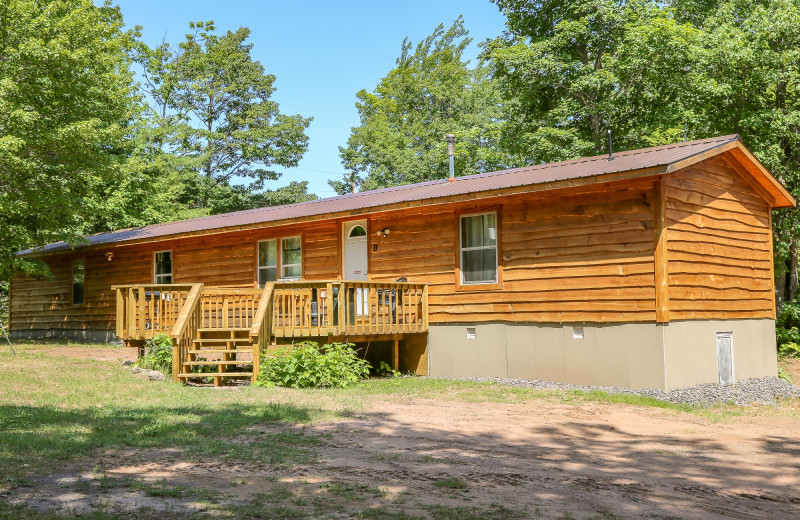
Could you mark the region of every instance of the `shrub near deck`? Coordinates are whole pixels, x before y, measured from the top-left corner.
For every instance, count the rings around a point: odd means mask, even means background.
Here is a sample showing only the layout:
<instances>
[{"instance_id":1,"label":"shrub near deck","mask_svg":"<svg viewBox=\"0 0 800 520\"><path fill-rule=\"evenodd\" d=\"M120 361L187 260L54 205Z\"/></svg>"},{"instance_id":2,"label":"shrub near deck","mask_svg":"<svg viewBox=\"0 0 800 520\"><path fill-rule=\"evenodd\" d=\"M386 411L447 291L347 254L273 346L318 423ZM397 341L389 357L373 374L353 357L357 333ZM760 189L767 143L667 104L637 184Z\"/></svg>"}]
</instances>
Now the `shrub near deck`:
<instances>
[{"instance_id":1,"label":"shrub near deck","mask_svg":"<svg viewBox=\"0 0 800 520\"><path fill-rule=\"evenodd\" d=\"M370 365L357 354L350 344L334 343L321 346L313 342L304 342L295 346L282 348L276 351L273 357L264 359L256 384L260 386L283 386L293 388L311 388L318 387L341 388L350 387L369 376Z\"/></svg>"}]
</instances>

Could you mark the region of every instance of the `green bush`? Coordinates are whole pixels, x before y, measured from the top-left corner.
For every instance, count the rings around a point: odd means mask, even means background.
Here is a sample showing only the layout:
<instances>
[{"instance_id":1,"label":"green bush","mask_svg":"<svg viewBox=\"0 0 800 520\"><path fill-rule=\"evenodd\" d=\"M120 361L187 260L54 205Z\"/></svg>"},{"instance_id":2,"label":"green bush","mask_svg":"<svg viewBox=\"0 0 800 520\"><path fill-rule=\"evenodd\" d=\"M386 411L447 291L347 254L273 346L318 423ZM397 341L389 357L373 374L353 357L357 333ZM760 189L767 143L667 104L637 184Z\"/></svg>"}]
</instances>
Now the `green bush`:
<instances>
[{"instance_id":1,"label":"green bush","mask_svg":"<svg viewBox=\"0 0 800 520\"><path fill-rule=\"evenodd\" d=\"M171 337L164 334L159 334L145 343L145 356L135 364L139 367L159 371L168 376L172 371L172 349L173 343Z\"/></svg>"},{"instance_id":2,"label":"green bush","mask_svg":"<svg viewBox=\"0 0 800 520\"><path fill-rule=\"evenodd\" d=\"M783 304L776 320L776 331L778 350L779 354L789 356L800 356L800 315L800 302L788 302Z\"/></svg>"},{"instance_id":3,"label":"green bush","mask_svg":"<svg viewBox=\"0 0 800 520\"><path fill-rule=\"evenodd\" d=\"M351 344L335 343L320 346L313 342L304 342L293 346L278 349L274 355L263 359L256 386L281 386L295 388L311 388L316 387L343 388L350 387L369 376L369 364L358 356Z\"/></svg>"}]
</instances>

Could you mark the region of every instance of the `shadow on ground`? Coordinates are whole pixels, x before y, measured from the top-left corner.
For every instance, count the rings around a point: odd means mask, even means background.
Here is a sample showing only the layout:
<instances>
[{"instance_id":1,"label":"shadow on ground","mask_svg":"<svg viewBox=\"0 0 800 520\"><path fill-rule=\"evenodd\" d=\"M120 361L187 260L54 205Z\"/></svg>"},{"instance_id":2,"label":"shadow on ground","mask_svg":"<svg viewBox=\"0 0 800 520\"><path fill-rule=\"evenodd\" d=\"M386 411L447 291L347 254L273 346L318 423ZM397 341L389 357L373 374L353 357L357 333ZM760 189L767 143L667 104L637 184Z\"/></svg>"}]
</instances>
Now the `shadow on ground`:
<instances>
[{"instance_id":1,"label":"shadow on ground","mask_svg":"<svg viewBox=\"0 0 800 520\"><path fill-rule=\"evenodd\" d=\"M660 434L657 425L633 427L596 418L566 418L537 413L537 404L497 407L489 403L422 402L387 404L382 411L313 422L320 410L295 404L231 405L217 407L127 408L101 407L70 410L53 407L0 407L0 463L5 491L0 497L0 518L47 518L80 514L98 518L371 518L405 519L622 518L800 518L800 439L778 436L746 437L733 428L717 428L678 419L646 412L674 429Z\"/></svg>"}]
</instances>

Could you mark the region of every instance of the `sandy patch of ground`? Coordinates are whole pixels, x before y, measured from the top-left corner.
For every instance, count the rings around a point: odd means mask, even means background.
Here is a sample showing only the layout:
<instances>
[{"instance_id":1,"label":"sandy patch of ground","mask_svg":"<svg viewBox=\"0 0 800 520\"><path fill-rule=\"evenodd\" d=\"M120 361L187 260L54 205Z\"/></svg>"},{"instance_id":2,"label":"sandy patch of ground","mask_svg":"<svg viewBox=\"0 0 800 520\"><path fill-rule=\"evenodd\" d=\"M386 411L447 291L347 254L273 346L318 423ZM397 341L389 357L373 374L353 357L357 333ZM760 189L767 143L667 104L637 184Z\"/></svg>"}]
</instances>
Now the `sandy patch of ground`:
<instances>
[{"instance_id":1,"label":"sandy patch of ground","mask_svg":"<svg viewBox=\"0 0 800 520\"><path fill-rule=\"evenodd\" d=\"M797 419L782 417L740 417L717 425L699 416L648 408L603 404L567 404L539 401L516 404L445 402L418 399L404 402L375 402L356 417L303 427L306 434L317 437L318 462L279 466L184 458L180 449L110 452L95 460L85 460L49 476L32 479L32 487L17 487L10 498L42 508L81 511L99 508L122 514L149 507L156 515L197 512L213 515L261 518L347 518L373 508L428 517L440 506L455 514L437 518L470 518L779 519L800 518L800 430ZM242 514L241 506L254 500L266 507L275 507L274 514ZM264 425L264 434L302 428L284 425ZM248 441L236 437L230 444Z\"/></svg>"},{"instance_id":2,"label":"sandy patch of ground","mask_svg":"<svg viewBox=\"0 0 800 520\"><path fill-rule=\"evenodd\" d=\"M91 347L83 346L55 345L51 347L44 347L28 348L27 351L33 353L45 353L49 355L78 359L91 359L101 361L137 361L137 348L118 346L103 346Z\"/></svg>"}]
</instances>

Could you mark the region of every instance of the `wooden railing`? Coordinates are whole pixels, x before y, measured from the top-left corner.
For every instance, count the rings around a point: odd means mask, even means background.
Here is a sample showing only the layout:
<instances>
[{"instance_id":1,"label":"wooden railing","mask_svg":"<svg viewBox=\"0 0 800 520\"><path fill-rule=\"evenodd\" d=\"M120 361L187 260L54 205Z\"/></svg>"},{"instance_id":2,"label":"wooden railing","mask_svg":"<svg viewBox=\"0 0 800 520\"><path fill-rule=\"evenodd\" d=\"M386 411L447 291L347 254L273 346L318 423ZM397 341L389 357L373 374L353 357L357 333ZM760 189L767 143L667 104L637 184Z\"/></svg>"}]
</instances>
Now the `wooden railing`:
<instances>
[{"instance_id":1,"label":"wooden railing","mask_svg":"<svg viewBox=\"0 0 800 520\"><path fill-rule=\"evenodd\" d=\"M299 281L295 282L279 282L275 284L273 318L272 323L274 336L283 337L358 336L399 334L426 332L428 328L428 293L427 284L403 282L365 282L343 281L327 282Z\"/></svg>"},{"instance_id":2,"label":"wooden railing","mask_svg":"<svg viewBox=\"0 0 800 520\"><path fill-rule=\"evenodd\" d=\"M119 338L138 340L150 339L159 334L170 334L194 284L147 284L143 285L116 285L111 287L116 293L116 333Z\"/></svg>"},{"instance_id":3,"label":"wooden railing","mask_svg":"<svg viewBox=\"0 0 800 520\"><path fill-rule=\"evenodd\" d=\"M206 288L202 295L201 312L203 320L202 329L226 329L231 328L248 329L252 326L262 292L262 289L238 289L216 288Z\"/></svg>"},{"instance_id":4,"label":"wooden railing","mask_svg":"<svg viewBox=\"0 0 800 520\"><path fill-rule=\"evenodd\" d=\"M177 381L183 361L187 358L187 352L192 345L193 339L197 337L197 332L202 324L202 304L203 284L194 284L190 291L178 317L170 334L173 341L172 374L173 380Z\"/></svg>"},{"instance_id":5,"label":"wooden railing","mask_svg":"<svg viewBox=\"0 0 800 520\"><path fill-rule=\"evenodd\" d=\"M428 284L401 282L320 281L287 281L273 283L265 289L217 288L205 287L201 284L143 285L125 285L113 286L117 296L117 337L126 340L147 340L160 333L172 335L191 293L197 296L192 301L191 313L184 316L197 329L240 329L252 332L257 325L259 342L272 336L289 338L302 337L390 335L428 332Z\"/></svg>"},{"instance_id":6,"label":"wooden railing","mask_svg":"<svg viewBox=\"0 0 800 520\"><path fill-rule=\"evenodd\" d=\"M271 339L272 331L273 306L274 298L274 284L268 283L265 287L261 295L258 307L251 327L249 332L250 340L253 346L253 382L255 382L260 369L260 359L261 355L266 349Z\"/></svg>"}]
</instances>

